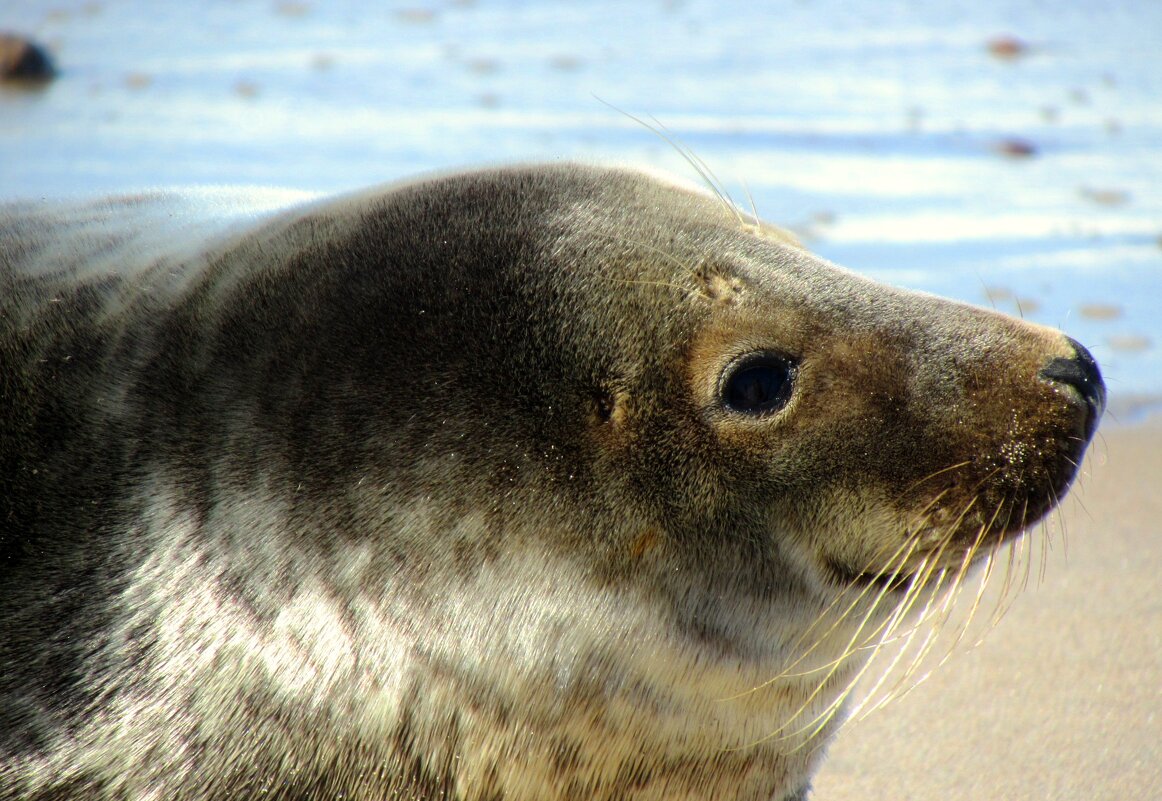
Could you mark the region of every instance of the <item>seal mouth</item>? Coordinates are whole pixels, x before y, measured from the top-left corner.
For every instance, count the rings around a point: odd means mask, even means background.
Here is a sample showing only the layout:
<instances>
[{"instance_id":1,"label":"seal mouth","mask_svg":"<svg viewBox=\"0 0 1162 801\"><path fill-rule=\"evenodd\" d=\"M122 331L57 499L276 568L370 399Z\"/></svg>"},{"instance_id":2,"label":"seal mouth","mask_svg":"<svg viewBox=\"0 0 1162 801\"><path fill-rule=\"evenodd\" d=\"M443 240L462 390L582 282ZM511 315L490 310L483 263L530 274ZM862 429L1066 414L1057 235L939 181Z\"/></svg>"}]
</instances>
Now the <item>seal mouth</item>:
<instances>
[{"instance_id":1,"label":"seal mouth","mask_svg":"<svg viewBox=\"0 0 1162 801\"><path fill-rule=\"evenodd\" d=\"M904 569L896 571L891 570L855 569L834 559L826 559L825 564L826 570L840 586L848 587L853 586L878 590L890 593L904 592L916 580L918 573Z\"/></svg>"},{"instance_id":2,"label":"seal mouth","mask_svg":"<svg viewBox=\"0 0 1162 801\"><path fill-rule=\"evenodd\" d=\"M899 594L932 582L942 583L949 573L960 575L968 574L979 562L1024 534L1031 526L1019 526L999 532L987 538L976 537L972 542L957 544L955 540L945 540L934 548L918 549L907 559L880 565L867 563L858 568L835 558L827 558L824 562L825 569L840 586L869 589L884 593Z\"/></svg>"},{"instance_id":3,"label":"seal mouth","mask_svg":"<svg viewBox=\"0 0 1162 801\"><path fill-rule=\"evenodd\" d=\"M837 575L844 584L872 588L890 593L898 593L904 591L914 583L917 574L908 572L892 573L880 573L864 572L854 573L847 571L836 571Z\"/></svg>"}]
</instances>

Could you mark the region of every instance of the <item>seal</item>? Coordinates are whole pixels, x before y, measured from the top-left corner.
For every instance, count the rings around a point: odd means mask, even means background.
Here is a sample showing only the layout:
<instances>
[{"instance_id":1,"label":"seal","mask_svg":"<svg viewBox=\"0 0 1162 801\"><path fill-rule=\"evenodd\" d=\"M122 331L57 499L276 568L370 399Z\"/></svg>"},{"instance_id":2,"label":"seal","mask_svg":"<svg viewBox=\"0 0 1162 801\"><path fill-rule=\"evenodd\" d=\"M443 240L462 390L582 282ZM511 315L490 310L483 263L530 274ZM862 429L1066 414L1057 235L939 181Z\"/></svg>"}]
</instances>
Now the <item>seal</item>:
<instances>
[{"instance_id":1,"label":"seal","mask_svg":"<svg viewBox=\"0 0 1162 801\"><path fill-rule=\"evenodd\" d=\"M1105 391L1093 357L1064 334L985 310L877 284L812 256L789 236L708 193L631 170L552 164L446 175L324 200L237 192L138 195L94 202L9 204L0 213L0 798L7 799L668 799L802 799L868 649L910 608L919 609L1046 514L1069 487L1104 407Z\"/></svg>"}]
</instances>

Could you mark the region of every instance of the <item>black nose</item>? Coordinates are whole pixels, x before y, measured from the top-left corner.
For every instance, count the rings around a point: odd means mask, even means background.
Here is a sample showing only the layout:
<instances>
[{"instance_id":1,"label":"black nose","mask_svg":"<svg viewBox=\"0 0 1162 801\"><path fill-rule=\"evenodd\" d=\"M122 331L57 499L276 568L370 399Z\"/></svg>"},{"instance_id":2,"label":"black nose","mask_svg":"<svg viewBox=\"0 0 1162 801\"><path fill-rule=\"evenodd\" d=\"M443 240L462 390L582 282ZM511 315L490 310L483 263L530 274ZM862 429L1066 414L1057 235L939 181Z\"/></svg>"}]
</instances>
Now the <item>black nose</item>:
<instances>
[{"instance_id":1,"label":"black nose","mask_svg":"<svg viewBox=\"0 0 1162 801\"><path fill-rule=\"evenodd\" d=\"M1088 416L1085 427L1087 440L1091 438L1106 405L1106 389L1096 362L1088 350L1075 340L1069 339L1076 352L1074 358L1054 358L1040 373L1040 377L1047 380L1070 385L1078 391L1088 407Z\"/></svg>"}]
</instances>

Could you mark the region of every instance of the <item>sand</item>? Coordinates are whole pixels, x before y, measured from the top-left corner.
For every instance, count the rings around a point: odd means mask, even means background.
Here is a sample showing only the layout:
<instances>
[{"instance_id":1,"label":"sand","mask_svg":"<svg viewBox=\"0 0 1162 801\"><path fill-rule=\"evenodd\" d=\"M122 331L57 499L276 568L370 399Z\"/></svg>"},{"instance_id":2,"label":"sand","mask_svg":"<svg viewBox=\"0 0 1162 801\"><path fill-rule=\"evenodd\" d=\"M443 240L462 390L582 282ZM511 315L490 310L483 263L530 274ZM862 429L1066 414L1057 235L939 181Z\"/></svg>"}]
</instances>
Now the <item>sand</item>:
<instances>
[{"instance_id":1,"label":"sand","mask_svg":"<svg viewBox=\"0 0 1162 801\"><path fill-rule=\"evenodd\" d=\"M1084 473L1057 517L1035 536L1030 582L999 622L979 642L975 634L954 648L949 659L912 691L842 730L815 782L815 799L826 801L1029 799L1151 801L1162 797L1162 420L1138 426L1104 425L1087 458ZM990 582L984 609L989 610L1001 582Z\"/></svg>"}]
</instances>

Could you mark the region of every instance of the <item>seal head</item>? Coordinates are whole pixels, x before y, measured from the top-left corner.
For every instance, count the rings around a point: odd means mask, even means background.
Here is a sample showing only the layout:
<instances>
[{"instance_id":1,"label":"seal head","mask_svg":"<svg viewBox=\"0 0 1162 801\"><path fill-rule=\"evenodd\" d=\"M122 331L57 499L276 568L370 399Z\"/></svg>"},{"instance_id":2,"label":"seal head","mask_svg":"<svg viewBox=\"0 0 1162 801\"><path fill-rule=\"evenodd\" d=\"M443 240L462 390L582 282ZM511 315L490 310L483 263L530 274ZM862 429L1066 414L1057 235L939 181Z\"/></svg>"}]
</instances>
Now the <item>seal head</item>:
<instances>
[{"instance_id":1,"label":"seal head","mask_svg":"<svg viewBox=\"0 0 1162 801\"><path fill-rule=\"evenodd\" d=\"M554 165L450 175L272 211L238 196L140 196L93 204L8 206L0 214L0 550L0 798L43 799L405 798L430 799L776 799L803 794L869 641L901 609L959 582L972 565L1043 517L1069 487L1105 402L1094 359L1063 334L982 309L879 285L813 257L787 235L701 192L625 170Z\"/></svg>"}]
</instances>

